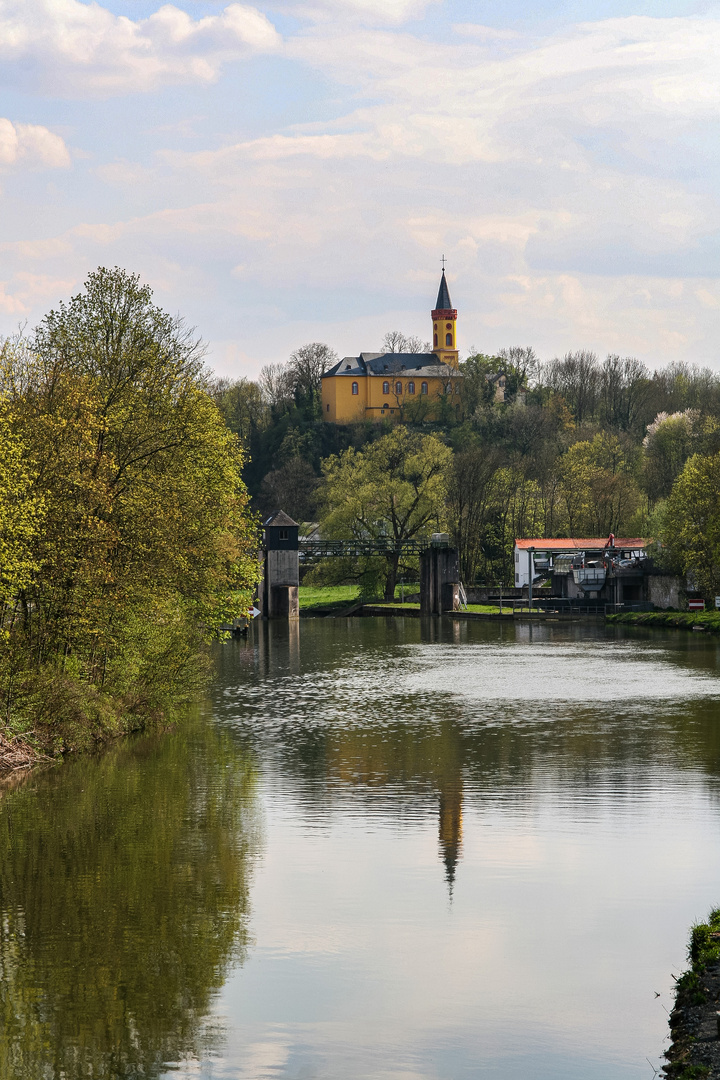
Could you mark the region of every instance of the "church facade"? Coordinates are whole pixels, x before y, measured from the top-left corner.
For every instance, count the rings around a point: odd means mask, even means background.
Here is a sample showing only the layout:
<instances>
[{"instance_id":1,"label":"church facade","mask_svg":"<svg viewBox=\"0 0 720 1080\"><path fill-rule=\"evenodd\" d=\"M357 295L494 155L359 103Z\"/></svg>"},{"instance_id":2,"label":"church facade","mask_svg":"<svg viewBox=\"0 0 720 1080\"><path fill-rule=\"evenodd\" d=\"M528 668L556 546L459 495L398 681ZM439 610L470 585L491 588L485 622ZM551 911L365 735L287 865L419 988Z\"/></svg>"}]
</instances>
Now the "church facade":
<instances>
[{"instance_id":1,"label":"church facade","mask_svg":"<svg viewBox=\"0 0 720 1080\"><path fill-rule=\"evenodd\" d=\"M452 307L445 272L443 268L436 304L431 313L433 328L433 351L426 353L362 353L358 356L345 357L321 377L322 416L327 422L342 424L368 419L389 419L408 422L437 419L460 413L460 391L462 376L459 370L459 354L457 348L457 310Z\"/></svg>"}]
</instances>

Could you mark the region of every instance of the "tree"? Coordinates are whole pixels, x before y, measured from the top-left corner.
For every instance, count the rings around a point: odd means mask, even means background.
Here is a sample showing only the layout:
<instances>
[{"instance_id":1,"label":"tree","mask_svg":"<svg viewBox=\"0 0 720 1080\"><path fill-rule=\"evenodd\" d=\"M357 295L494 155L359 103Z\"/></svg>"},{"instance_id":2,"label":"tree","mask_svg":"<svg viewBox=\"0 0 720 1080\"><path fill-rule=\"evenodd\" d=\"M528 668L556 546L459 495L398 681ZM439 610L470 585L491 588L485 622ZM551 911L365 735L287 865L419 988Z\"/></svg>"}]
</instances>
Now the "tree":
<instances>
[{"instance_id":1,"label":"tree","mask_svg":"<svg viewBox=\"0 0 720 1080\"><path fill-rule=\"evenodd\" d=\"M320 522L324 536L362 540L381 540L393 546L385 557L385 599L393 600L402 543L410 538L439 529L444 521L448 473L453 452L434 435L422 436L400 426L359 452L352 448L323 462L323 483L319 493L324 509Z\"/></svg>"},{"instance_id":2,"label":"tree","mask_svg":"<svg viewBox=\"0 0 720 1080\"><path fill-rule=\"evenodd\" d=\"M665 411L658 414L652 424L648 426L646 435L643 441L645 486L652 502L668 497L677 478L689 457L700 448L700 440L703 427L699 410L688 409L668 415Z\"/></svg>"},{"instance_id":3,"label":"tree","mask_svg":"<svg viewBox=\"0 0 720 1080\"><path fill-rule=\"evenodd\" d=\"M425 342L419 337L415 335L406 335L397 329L386 333L382 340L381 347L381 351L387 353L430 353L432 349L429 342Z\"/></svg>"},{"instance_id":4,"label":"tree","mask_svg":"<svg viewBox=\"0 0 720 1080\"><path fill-rule=\"evenodd\" d=\"M23 667L25 691L31 698L39 678L74 686L88 701L96 690L117 705L118 714L140 718L194 691L204 662L201 645L237 608L236 589L248 598L256 577L255 526L247 510L247 494L241 479L243 456L237 437L228 431L209 393L202 366L202 346L182 324L153 305L151 291L133 275L101 268L89 277L83 292L45 317L30 341L9 355L4 380L18 436L33 464L32 493L44 506L43 525L32 550L39 569L19 592L21 618L13 622L14 661ZM52 708L52 693L32 705L41 721L43 709Z\"/></svg>"},{"instance_id":5,"label":"tree","mask_svg":"<svg viewBox=\"0 0 720 1080\"><path fill-rule=\"evenodd\" d=\"M267 517L278 509L282 509L298 522L308 522L313 519L316 508L316 493L319 481L309 462L299 457L290 457L283 465L267 474L263 481L260 494L263 517Z\"/></svg>"},{"instance_id":6,"label":"tree","mask_svg":"<svg viewBox=\"0 0 720 1080\"><path fill-rule=\"evenodd\" d=\"M713 597L720 594L720 452L710 456L697 454L689 458L673 487L663 515L663 527L661 539L670 559L685 573L693 576L697 587L708 603L714 603Z\"/></svg>"},{"instance_id":7,"label":"tree","mask_svg":"<svg viewBox=\"0 0 720 1080\"><path fill-rule=\"evenodd\" d=\"M526 386L537 379L540 371L540 361L532 346L502 348L497 355L504 362L504 366L512 369L513 373L517 376L518 386Z\"/></svg>"},{"instance_id":8,"label":"tree","mask_svg":"<svg viewBox=\"0 0 720 1080\"><path fill-rule=\"evenodd\" d=\"M319 392L321 383L321 376L338 362L339 357L328 345L318 342L312 342L297 349L291 354L288 367L293 391L297 399L310 399Z\"/></svg>"},{"instance_id":9,"label":"tree","mask_svg":"<svg viewBox=\"0 0 720 1080\"><path fill-rule=\"evenodd\" d=\"M473 353L464 361L460 363L459 368L463 376L462 385L463 410L466 416L472 417L480 407L491 405L494 395L494 387L490 382L488 376L494 375L502 368L503 362L500 358L479 353Z\"/></svg>"},{"instance_id":10,"label":"tree","mask_svg":"<svg viewBox=\"0 0 720 1080\"><path fill-rule=\"evenodd\" d=\"M256 382L243 378L233 381L226 378L219 378L210 383L211 395L221 412L229 429L238 435L247 447L255 432L266 423L267 409L260 386Z\"/></svg>"},{"instance_id":11,"label":"tree","mask_svg":"<svg viewBox=\"0 0 720 1080\"><path fill-rule=\"evenodd\" d=\"M13 430L12 415L6 400L0 397L0 643L7 640L7 631L3 632L2 628L11 625L16 614L19 591L29 585L38 566L35 554L35 546L43 515L43 501L33 490L33 471L25 448L18 434Z\"/></svg>"},{"instance_id":12,"label":"tree","mask_svg":"<svg viewBox=\"0 0 720 1080\"><path fill-rule=\"evenodd\" d=\"M561 359L557 358L546 364L542 372L542 380L549 388L564 397L578 424L592 418L596 412L599 398L600 376L600 367L597 356L593 352L582 350L574 353L569 352Z\"/></svg>"},{"instance_id":13,"label":"tree","mask_svg":"<svg viewBox=\"0 0 720 1080\"><path fill-rule=\"evenodd\" d=\"M269 406L275 408L281 407L292 401L293 393L293 383L291 374L287 365L282 363L277 363L264 366L261 370L258 384L260 388L263 401Z\"/></svg>"},{"instance_id":14,"label":"tree","mask_svg":"<svg viewBox=\"0 0 720 1080\"><path fill-rule=\"evenodd\" d=\"M570 536L601 537L611 533L619 534L638 508L641 495L634 477L634 456L617 436L602 432L589 441L576 442L559 461L560 494Z\"/></svg>"}]
</instances>

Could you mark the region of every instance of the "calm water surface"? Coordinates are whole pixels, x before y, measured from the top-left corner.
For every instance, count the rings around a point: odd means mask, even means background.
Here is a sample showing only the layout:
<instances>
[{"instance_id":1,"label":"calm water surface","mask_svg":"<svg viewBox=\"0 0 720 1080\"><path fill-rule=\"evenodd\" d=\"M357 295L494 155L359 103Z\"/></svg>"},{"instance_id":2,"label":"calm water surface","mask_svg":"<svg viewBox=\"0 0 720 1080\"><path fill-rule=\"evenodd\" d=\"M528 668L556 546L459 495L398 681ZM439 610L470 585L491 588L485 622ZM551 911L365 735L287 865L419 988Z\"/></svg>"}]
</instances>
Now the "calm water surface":
<instances>
[{"instance_id":1,"label":"calm water surface","mask_svg":"<svg viewBox=\"0 0 720 1080\"><path fill-rule=\"evenodd\" d=\"M218 684L202 710L170 734L124 742L96 760L77 760L36 776L0 798L0 1080L133 1080L140 1077L354 1080L626 1080L651 1077L664 1049L674 973L683 969L688 926L720 901L720 644L703 636L575 625L547 627L368 619L303 621L299 626L254 625L250 640L218 646Z\"/></svg>"}]
</instances>

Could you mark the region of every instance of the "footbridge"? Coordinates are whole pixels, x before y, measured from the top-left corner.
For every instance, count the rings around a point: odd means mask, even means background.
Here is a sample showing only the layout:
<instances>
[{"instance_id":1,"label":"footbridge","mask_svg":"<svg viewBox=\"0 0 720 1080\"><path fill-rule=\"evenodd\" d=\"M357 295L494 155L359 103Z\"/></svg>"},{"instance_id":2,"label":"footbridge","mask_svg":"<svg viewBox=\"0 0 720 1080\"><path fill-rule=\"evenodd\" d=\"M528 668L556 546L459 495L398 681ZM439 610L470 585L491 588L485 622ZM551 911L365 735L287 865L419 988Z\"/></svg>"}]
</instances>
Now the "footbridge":
<instances>
[{"instance_id":1,"label":"footbridge","mask_svg":"<svg viewBox=\"0 0 720 1080\"><path fill-rule=\"evenodd\" d=\"M374 539L368 538L332 540L313 537L307 538L300 537L297 544L302 562L314 562L335 557L343 557L356 558L375 555L390 556L395 554L410 555L420 555L430 547L431 539L425 537L408 539L397 541L392 538L381 537Z\"/></svg>"},{"instance_id":2,"label":"footbridge","mask_svg":"<svg viewBox=\"0 0 720 1080\"><path fill-rule=\"evenodd\" d=\"M459 584L458 552L450 546L447 533L401 540L388 536L339 539L325 539L317 536L299 537L299 524L280 510L265 521L262 550L263 574L258 600L264 618L297 618L299 614L298 592L301 562L306 566L331 558L360 558L366 556L418 556L420 565L420 583L421 611L428 616L457 608Z\"/></svg>"}]
</instances>

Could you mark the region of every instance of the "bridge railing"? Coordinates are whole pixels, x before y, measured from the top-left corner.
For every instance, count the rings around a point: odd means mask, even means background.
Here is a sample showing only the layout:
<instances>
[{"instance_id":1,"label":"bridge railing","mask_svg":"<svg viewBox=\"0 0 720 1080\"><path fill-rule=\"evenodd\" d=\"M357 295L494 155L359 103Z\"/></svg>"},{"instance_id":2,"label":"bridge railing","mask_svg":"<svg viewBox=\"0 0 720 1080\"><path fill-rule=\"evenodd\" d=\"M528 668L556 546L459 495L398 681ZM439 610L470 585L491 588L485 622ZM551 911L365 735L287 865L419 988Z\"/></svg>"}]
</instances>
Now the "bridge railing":
<instances>
[{"instance_id":1,"label":"bridge railing","mask_svg":"<svg viewBox=\"0 0 720 1080\"><path fill-rule=\"evenodd\" d=\"M372 555L388 555L398 553L408 555L419 554L429 547L430 541L426 538L412 538L398 544L391 539L329 540L300 538L299 543L300 556L305 560L316 560L335 557L360 557Z\"/></svg>"}]
</instances>

